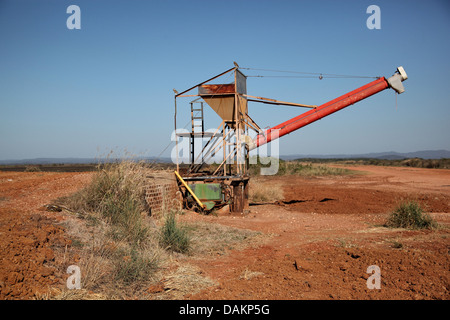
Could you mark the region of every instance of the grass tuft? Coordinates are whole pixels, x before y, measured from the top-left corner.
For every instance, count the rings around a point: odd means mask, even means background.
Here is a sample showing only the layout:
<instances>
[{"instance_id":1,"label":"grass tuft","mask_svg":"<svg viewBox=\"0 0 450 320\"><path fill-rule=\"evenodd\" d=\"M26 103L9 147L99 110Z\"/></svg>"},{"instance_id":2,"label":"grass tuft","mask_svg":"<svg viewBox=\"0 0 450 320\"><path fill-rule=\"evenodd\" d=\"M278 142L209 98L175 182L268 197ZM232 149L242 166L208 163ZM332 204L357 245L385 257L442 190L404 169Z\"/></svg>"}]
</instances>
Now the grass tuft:
<instances>
[{"instance_id":1,"label":"grass tuft","mask_svg":"<svg viewBox=\"0 0 450 320\"><path fill-rule=\"evenodd\" d=\"M437 224L428 214L424 214L423 210L417 202L411 201L400 203L397 207L389 216L386 223L386 227L396 228L419 229L429 229L436 228Z\"/></svg>"},{"instance_id":2,"label":"grass tuft","mask_svg":"<svg viewBox=\"0 0 450 320\"><path fill-rule=\"evenodd\" d=\"M176 220L176 212L172 211L166 215L165 223L162 227L161 233L160 244L170 250L176 252L183 253L187 253L190 248L190 240L187 229L179 226Z\"/></svg>"},{"instance_id":3,"label":"grass tuft","mask_svg":"<svg viewBox=\"0 0 450 320\"><path fill-rule=\"evenodd\" d=\"M117 252L114 260L115 264L115 278L122 281L126 284L149 280L157 270L159 266L157 258L151 251L145 250L140 250L135 246L133 247L129 247L124 250L120 250Z\"/></svg>"}]
</instances>

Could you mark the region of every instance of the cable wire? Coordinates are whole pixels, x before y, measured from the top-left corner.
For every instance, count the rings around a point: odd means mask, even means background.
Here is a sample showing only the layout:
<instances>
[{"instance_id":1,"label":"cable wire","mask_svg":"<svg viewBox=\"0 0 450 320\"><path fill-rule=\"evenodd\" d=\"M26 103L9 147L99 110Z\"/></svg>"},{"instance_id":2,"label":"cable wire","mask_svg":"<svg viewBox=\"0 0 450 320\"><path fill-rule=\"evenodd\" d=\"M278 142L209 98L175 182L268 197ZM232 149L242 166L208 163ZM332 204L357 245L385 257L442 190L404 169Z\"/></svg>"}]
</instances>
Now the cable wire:
<instances>
[{"instance_id":1,"label":"cable wire","mask_svg":"<svg viewBox=\"0 0 450 320\"><path fill-rule=\"evenodd\" d=\"M325 77L330 78L380 78L378 77L372 76L350 75L338 74L322 73L318 73L297 71L279 70L271 69L249 68L240 67L240 69L250 70L261 71L273 72L284 73L290 73L308 75L310 76L303 76L300 78L315 78L312 75ZM299 77L301 76L273 76L261 75L255 76L249 75L246 77L289 77L293 78Z\"/></svg>"}]
</instances>

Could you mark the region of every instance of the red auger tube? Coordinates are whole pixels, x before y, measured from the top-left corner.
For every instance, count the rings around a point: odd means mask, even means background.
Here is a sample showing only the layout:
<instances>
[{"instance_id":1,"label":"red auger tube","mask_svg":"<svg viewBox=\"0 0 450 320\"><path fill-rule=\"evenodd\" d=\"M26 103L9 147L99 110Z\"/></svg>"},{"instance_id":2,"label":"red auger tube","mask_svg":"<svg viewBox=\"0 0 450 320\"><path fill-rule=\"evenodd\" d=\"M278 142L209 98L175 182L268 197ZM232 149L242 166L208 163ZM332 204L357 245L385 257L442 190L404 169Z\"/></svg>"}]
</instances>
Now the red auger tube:
<instances>
[{"instance_id":1,"label":"red auger tube","mask_svg":"<svg viewBox=\"0 0 450 320\"><path fill-rule=\"evenodd\" d=\"M325 103L298 116L265 131L265 135L259 134L255 139L257 147L290 133L331 114L373 95L380 92L389 87L388 81L383 77L378 79L326 103Z\"/></svg>"}]
</instances>

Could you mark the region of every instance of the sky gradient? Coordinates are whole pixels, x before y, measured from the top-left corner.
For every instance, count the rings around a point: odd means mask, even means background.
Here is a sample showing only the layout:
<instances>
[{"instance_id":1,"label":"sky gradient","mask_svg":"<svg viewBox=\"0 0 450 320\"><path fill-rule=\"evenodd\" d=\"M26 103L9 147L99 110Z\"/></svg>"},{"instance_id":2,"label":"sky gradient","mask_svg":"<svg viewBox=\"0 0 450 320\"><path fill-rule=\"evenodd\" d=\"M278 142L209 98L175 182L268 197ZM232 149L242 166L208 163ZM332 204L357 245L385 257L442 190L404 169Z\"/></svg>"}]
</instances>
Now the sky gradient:
<instances>
[{"instance_id":1,"label":"sky gradient","mask_svg":"<svg viewBox=\"0 0 450 320\"><path fill-rule=\"evenodd\" d=\"M172 87L181 91L232 67L235 60L241 67L369 76L391 76L398 66L404 66L409 78L404 84L406 92L396 97L393 90L384 91L280 139L280 154L351 154L388 151L407 152L422 150L450 149L449 75L450 71L450 1L371 1L357 0L335 1L258 1L254 0L228 1L90 1L74 0L10 1L0 0L0 160L46 157L99 157L113 150L126 150L138 156L158 156L169 144L174 125L174 101ZM247 85L248 94L293 102L320 105L371 81L371 79L248 78ZM249 114L262 128L274 126L299 114L302 109L249 103ZM67 7L74 4L81 8L81 30L70 30L66 27ZM371 30L366 27L367 7L374 4L381 8L381 30ZM206 112L206 128L216 128L221 120L210 110ZM257 71L242 71L247 74L259 75ZM170 156L171 146L161 156Z\"/></svg>"}]
</instances>

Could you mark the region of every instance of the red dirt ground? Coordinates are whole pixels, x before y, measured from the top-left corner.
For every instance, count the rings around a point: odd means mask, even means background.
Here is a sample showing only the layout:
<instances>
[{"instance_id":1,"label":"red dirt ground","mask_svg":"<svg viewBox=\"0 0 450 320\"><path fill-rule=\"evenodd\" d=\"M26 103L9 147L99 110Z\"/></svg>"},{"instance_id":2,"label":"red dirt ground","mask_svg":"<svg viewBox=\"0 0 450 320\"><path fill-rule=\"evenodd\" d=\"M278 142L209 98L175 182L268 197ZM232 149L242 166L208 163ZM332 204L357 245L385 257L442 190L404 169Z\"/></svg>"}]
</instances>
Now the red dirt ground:
<instances>
[{"instance_id":1,"label":"red dirt ground","mask_svg":"<svg viewBox=\"0 0 450 320\"><path fill-rule=\"evenodd\" d=\"M413 231L401 229L390 229L382 227L388 214L402 200L417 200L441 225L450 226L450 171L405 168L371 167L364 166L350 169L364 171L369 174L307 179L293 176L283 177L266 177L261 180L269 180L275 186L282 185L286 199L277 205L251 206L251 213L242 217L231 216L209 217L189 215L186 220L206 220L227 225L269 233L274 235L264 246L250 248L212 260L193 261L210 277L218 281L220 285L186 298L197 299L386 299L449 299L449 228L430 231ZM381 289L367 289L367 280L371 274L365 273L370 265L379 265L381 272ZM245 274L255 275L246 279ZM403 247L397 248L399 242Z\"/></svg>"},{"instance_id":2,"label":"red dirt ground","mask_svg":"<svg viewBox=\"0 0 450 320\"><path fill-rule=\"evenodd\" d=\"M54 247L63 247L70 243L64 237L64 230L59 226L55 225L56 219L45 216L53 214L41 211L42 206L61 196L67 195L74 192L87 183L90 174L82 173L44 173L0 172L0 299L33 299L39 294L45 293L50 287L63 284L63 277L52 264L55 260Z\"/></svg>"},{"instance_id":3,"label":"red dirt ground","mask_svg":"<svg viewBox=\"0 0 450 320\"><path fill-rule=\"evenodd\" d=\"M250 246L241 250L236 249L216 258L188 259L188 263L196 265L217 284L185 299L442 299L449 300L449 276L450 170L360 166L350 168L367 173L358 175L316 178L286 177L260 177L261 181L267 180L284 191L284 200L275 204L252 205L247 215L204 216L190 212L180 217L186 221L207 221L257 231L269 235L262 244ZM63 286L65 277L54 267L56 247L63 248L69 243L62 228L55 224L59 216L55 213L42 211L42 206L57 198L74 192L87 184L91 173L22 173L0 172L0 299L30 299L54 286ZM400 200L417 200L443 227L436 230L421 230L389 229L382 226L388 214ZM367 280L371 274L365 273L370 265L377 265L381 270L381 289L367 289Z\"/></svg>"}]
</instances>

